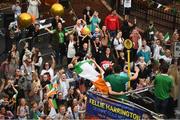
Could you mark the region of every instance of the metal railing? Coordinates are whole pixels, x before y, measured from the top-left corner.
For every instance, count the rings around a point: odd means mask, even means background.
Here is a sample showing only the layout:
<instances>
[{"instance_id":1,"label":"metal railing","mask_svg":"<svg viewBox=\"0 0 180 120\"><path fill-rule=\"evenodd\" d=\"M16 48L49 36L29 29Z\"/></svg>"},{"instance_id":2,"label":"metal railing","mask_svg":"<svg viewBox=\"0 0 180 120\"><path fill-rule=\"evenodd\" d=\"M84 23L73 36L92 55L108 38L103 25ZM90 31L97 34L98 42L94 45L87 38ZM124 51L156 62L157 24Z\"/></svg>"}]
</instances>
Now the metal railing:
<instances>
[{"instance_id":1,"label":"metal railing","mask_svg":"<svg viewBox=\"0 0 180 120\"><path fill-rule=\"evenodd\" d=\"M155 6L149 7L148 4L149 4L148 2L144 2L141 0L133 0L132 2L132 6L130 15L137 18L141 19L146 22L149 23L148 21L154 21L154 23L160 26L161 26L169 31L174 31L174 29L176 29L180 28L180 11L172 12L172 10L166 11L164 11L164 9L153 7ZM123 15L124 9L124 8L120 1L118 0L116 0L115 4L112 6L111 7L115 9L119 12L120 15ZM112 5L110 0L105 0L111 5Z\"/></svg>"},{"instance_id":2,"label":"metal railing","mask_svg":"<svg viewBox=\"0 0 180 120\"><path fill-rule=\"evenodd\" d=\"M135 0L134 2L133 0L132 6L133 4L132 9L132 11L137 11L135 12L137 13L132 15L136 16L140 14L140 16L137 16L141 18L144 17L146 18L142 18L147 21L152 20L157 24L161 26L166 27L168 29L175 30L173 29L180 28L180 11L174 12L174 13L170 10L165 12L164 9L160 9L159 7L159 9L151 7L148 7L147 5L146 9L142 3Z\"/></svg>"}]
</instances>

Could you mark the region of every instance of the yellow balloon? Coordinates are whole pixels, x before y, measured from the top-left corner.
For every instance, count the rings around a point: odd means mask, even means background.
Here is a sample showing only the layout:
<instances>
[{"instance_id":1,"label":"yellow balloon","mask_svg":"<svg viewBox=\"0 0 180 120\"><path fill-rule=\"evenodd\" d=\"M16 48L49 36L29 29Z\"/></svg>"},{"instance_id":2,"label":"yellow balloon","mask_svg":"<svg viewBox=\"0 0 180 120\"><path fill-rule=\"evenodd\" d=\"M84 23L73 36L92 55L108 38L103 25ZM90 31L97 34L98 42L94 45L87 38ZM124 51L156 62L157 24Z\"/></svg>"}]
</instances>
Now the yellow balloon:
<instances>
[{"instance_id":1,"label":"yellow balloon","mask_svg":"<svg viewBox=\"0 0 180 120\"><path fill-rule=\"evenodd\" d=\"M81 34L84 35L88 35L92 32L90 30L86 25L83 29L82 27Z\"/></svg>"},{"instance_id":2,"label":"yellow balloon","mask_svg":"<svg viewBox=\"0 0 180 120\"><path fill-rule=\"evenodd\" d=\"M51 13L54 15L60 15L60 16L64 14L64 8L61 4L57 3L56 3L52 5L51 9Z\"/></svg>"},{"instance_id":3,"label":"yellow balloon","mask_svg":"<svg viewBox=\"0 0 180 120\"><path fill-rule=\"evenodd\" d=\"M32 23L32 16L30 14L26 13L23 13L19 15L18 19L18 23L20 28L25 28L29 27Z\"/></svg>"}]
</instances>

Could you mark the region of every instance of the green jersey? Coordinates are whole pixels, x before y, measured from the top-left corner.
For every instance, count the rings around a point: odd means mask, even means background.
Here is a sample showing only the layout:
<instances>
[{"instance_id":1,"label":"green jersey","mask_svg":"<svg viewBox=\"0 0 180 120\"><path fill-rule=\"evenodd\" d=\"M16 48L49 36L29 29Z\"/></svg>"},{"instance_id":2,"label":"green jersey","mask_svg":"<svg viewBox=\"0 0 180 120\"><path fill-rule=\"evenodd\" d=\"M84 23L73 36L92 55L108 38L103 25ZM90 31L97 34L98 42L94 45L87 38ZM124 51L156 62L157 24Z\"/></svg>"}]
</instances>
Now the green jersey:
<instances>
[{"instance_id":1,"label":"green jersey","mask_svg":"<svg viewBox=\"0 0 180 120\"><path fill-rule=\"evenodd\" d=\"M54 29L53 31L52 29L53 35L52 44L54 47L58 47L58 45L64 43L65 41L65 33L68 31L65 29L61 31L56 30L58 29Z\"/></svg>"},{"instance_id":2,"label":"green jersey","mask_svg":"<svg viewBox=\"0 0 180 120\"><path fill-rule=\"evenodd\" d=\"M106 82L110 83L112 90L112 91L119 92L124 91L122 92L126 91L126 86L129 80L129 77L123 77L118 74L110 74L112 75L108 75L105 79ZM113 97L114 97L118 99L118 98L122 98L127 99L125 95L113 95Z\"/></svg>"},{"instance_id":3,"label":"green jersey","mask_svg":"<svg viewBox=\"0 0 180 120\"><path fill-rule=\"evenodd\" d=\"M158 74L155 78L154 82L154 86L155 90L154 88L154 93L156 97L162 100L164 100L170 97L170 92L173 86L173 79L169 76L165 74Z\"/></svg>"}]
</instances>

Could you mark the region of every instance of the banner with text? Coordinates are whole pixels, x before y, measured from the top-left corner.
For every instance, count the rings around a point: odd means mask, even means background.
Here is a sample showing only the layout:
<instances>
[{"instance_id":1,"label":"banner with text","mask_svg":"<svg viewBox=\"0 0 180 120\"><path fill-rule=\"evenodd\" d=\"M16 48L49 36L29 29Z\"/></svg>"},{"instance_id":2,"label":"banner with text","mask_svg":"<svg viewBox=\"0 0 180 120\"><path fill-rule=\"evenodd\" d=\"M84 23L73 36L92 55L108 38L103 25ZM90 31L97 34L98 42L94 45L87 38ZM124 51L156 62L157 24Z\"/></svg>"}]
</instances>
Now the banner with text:
<instances>
[{"instance_id":1,"label":"banner with text","mask_svg":"<svg viewBox=\"0 0 180 120\"><path fill-rule=\"evenodd\" d=\"M128 119L139 120L143 118L143 116L149 116L147 117L151 118L150 114L144 110L137 107L132 104L129 104L125 102L119 101L113 99L107 98L105 98L99 95L93 94L92 92L88 92L87 98L88 97L87 101L86 116L87 119Z\"/></svg>"}]
</instances>

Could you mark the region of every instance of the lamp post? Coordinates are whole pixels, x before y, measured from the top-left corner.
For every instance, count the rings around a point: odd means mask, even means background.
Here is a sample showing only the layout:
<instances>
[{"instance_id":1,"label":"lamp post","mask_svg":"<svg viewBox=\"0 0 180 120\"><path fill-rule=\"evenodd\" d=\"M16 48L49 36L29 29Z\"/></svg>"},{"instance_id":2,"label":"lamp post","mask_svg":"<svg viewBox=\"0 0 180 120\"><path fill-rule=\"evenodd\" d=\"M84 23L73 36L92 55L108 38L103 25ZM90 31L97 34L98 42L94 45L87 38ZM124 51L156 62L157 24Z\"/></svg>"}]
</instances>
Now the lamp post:
<instances>
[{"instance_id":1,"label":"lamp post","mask_svg":"<svg viewBox=\"0 0 180 120\"><path fill-rule=\"evenodd\" d=\"M128 76L130 77L131 76L130 73L131 72L130 67L130 50L133 46L133 42L129 39L126 39L124 42L124 46L127 50L127 54L128 66ZM128 83L128 88L130 88L130 80Z\"/></svg>"}]
</instances>

